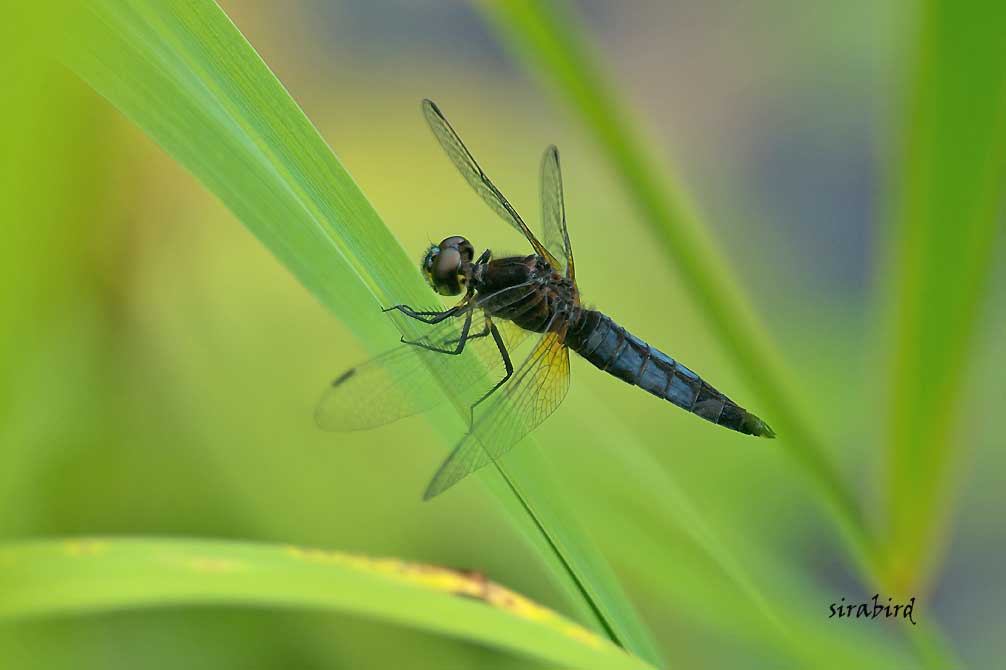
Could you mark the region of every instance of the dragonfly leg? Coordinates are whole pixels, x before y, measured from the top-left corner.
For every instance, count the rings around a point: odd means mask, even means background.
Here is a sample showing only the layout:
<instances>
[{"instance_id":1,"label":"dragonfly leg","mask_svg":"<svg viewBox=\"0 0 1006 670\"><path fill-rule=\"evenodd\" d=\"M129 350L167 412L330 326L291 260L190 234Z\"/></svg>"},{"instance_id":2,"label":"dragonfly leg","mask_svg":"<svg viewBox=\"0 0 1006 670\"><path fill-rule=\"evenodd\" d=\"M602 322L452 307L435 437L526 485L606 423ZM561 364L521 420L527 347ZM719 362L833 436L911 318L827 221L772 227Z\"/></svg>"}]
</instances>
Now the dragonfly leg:
<instances>
[{"instance_id":1,"label":"dragonfly leg","mask_svg":"<svg viewBox=\"0 0 1006 670\"><path fill-rule=\"evenodd\" d=\"M383 309L383 313L395 310L399 311L409 317L428 324L435 324L456 315L465 305L458 305L444 311L417 311L406 305L397 305L392 307Z\"/></svg>"},{"instance_id":2,"label":"dragonfly leg","mask_svg":"<svg viewBox=\"0 0 1006 670\"><path fill-rule=\"evenodd\" d=\"M409 341L403 337L400 342L439 353L454 355L458 355L462 353L469 338L469 334L472 318L472 312L468 311L456 346L453 350L439 347L419 341Z\"/></svg>"},{"instance_id":3,"label":"dragonfly leg","mask_svg":"<svg viewBox=\"0 0 1006 670\"><path fill-rule=\"evenodd\" d=\"M468 341L489 336L491 333L491 322L487 322L480 333L467 336ZM455 338L453 339L448 339L444 340L443 345L448 346L459 344L460 338Z\"/></svg>"},{"instance_id":4,"label":"dragonfly leg","mask_svg":"<svg viewBox=\"0 0 1006 670\"><path fill-rule=\"evenodd\" d=\"M514 368L505 345L499 332L495 325L490 320L488 323L491 333L500 353L504 363L506 372L503 378L477 400L470 408L470 427L474 425L474 416L475 408L501 387L513 374Z\"/></svg>"}]
</instances>

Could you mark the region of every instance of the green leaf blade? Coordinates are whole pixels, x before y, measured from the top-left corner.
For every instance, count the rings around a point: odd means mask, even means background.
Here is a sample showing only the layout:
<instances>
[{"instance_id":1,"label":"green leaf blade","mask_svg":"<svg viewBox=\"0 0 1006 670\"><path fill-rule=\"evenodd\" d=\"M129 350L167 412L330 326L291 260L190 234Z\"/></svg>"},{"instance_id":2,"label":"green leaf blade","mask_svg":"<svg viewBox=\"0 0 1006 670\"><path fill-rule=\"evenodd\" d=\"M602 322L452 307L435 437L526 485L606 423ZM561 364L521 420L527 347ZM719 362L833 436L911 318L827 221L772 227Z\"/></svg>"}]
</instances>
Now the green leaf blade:
<instances>
[{"instance_id":1,"label":"green leaf blade","mask_svg":"<svg viewBox=\"0 0 1006 670\"><path fill-rule=\"evenodd\" d=\"M934 0L923 4L906 112L908 119L891 202L889 251L883 259L887 286L885 310L889 315L884 346L891 360L884 415L887 425L886 493L889 511L889 582L906 594L926 585L939 564L944 530L954 495L953 487L968 429L960 423L977 319L988 288L992 262L1000 241L1006 162L1006 55L1001 46L1006 26L1006 13L999 4L983 3L981 11L972 5Z\"/></svg>"},{"instance_id":2,"label":"green leaf blade","mask_svg":"<svg viewBox=\"0 0 1006 670\"><path fill-rule=\"evenodd\" d=\"M710 238L708 228L672 170L654 155L611 81L607 76L568 3L500 2L486 0L476 3L518 60L522 62L579 117L621 179L622 184L676 266L682 280L716 336L766 410L762 415L779 435L779 446L807 473L842 534L847 551L868 584L887 585L883 549L848 483L844 481L828 454L825 442L801 399L808 397L794 382L761 320L751 311L749 300L723 254ZM907 633L920 657L933 668L952 664L953 653L935 625Z\"/></svg>"},{"instance_id":3,"label":"green leaf blade","mask_svg":"<svg viewBox=\"0 0 1006 670\"><path fill-rule=\"evenodd\" d=\"M378 309L391 304L427 305L433 300L412 259L382 222L365 196L286 91L217 5L204 0L165 4L101 0L81 5L66 60L70 67L146 132L205 185L324 304L343 319L357 337L375 353L398 340L393 324L413 340L418 332L409 320L392 321ZM494 468L484 468L480 477L505 506L515 527L536 547L583 620L598 630L606 630L643 658L656 660L656 646L605 561L577 523L574 511L556 496L545 465L529 438L521 449L507 457L507 478L517 484L511 487ZM458 407L458 421L439 426L451 443L461 435L469 408ZM417 132L423 132L417 102Z\"/></svg>"},{"instance_id":4,"label":"green leaf blade","mask_svg":"<svg viewBox=\"0 0 1006 670\"><path fill-rule=\"evenodd\" d=\"M709 232L689 196L669 168L649 150L637 122L629 113L583 34L577 16L565 3L495 2L488 0L476 3L518 60L523 61L580 119L622 181L622 185L665 250L696 305L758 399L758 412L779 436L778 444L809 474L826 506L831 510L850 547L851 556L866 574L880 574L874 560L876 543L853 496L826 453L824 442L804 408L802 397L760 319L753 312L741 284Z\"/></svg>"},{"instance_id":5,"label":"green leaf blade","mask_svg":"<svg viewBox=\"0 0 1006 670\"><path fill-rule=\"evenodd\" d=\"M0 604L0 619L16 619L166 606L219 605L260 606L338 611L467 639L549 663L570 667L642 669L649 667L612 644L543 607L475 575L427 565L303 548L202 540L80 538L16 543L0 546L0 587L5 595Z\"/></svg>"}]
</instances>

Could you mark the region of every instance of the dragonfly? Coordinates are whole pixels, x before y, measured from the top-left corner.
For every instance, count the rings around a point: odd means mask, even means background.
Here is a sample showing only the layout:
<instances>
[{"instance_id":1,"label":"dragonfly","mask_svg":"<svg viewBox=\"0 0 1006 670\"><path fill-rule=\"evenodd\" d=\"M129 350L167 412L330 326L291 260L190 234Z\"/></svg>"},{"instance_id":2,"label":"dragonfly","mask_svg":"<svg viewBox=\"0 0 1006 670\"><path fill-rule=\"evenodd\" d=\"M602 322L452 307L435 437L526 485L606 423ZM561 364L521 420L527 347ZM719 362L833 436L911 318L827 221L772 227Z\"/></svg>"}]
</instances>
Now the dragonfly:
<instances>
[{"instance_id":1,"label":"dragonfly","mask_svg":"<svg viewBox=\"0 0 1006 670\"><path fill-rule=\"evenodd\" d=\"M435 497L480 468L497 461L554 412L566 395L570 382L570 349L598 368L712 423L748 435L772 438L776 435L766 423L725 396L683 364L627 331L606 314L582 305L576 279L573 253L567 228L558 150L554 145L546 148L540 166L541 237L537 237L476 161L436 104L426 99L421 109L436 139L469 185L502 220L521 233L530 246L530 254L496 258L489 248L476 257L474 245L462 236L450 236L426 249L420 268L431 289L442 296L461 296L451 308L418 310L403 304L384 309L421 322L424 334L346 371L332 382L318 405L315 418L322 429L338 431L369 429L430 409L447 396L469 405L469 428L434 475L424 494L424 499ZM517 366L513 354L529 341L533 344ZM486 371L497 376L491 386L486 381Z\"/></svg>"}]
</instances>

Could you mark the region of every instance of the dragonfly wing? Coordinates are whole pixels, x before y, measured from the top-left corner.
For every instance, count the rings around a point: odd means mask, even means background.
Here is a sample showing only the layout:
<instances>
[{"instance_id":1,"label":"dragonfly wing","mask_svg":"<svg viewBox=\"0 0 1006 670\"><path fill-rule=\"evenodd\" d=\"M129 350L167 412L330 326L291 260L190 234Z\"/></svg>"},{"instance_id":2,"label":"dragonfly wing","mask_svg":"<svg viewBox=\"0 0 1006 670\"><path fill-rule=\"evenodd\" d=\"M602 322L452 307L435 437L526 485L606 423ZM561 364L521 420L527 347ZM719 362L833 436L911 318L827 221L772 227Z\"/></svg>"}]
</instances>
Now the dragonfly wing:
<instances>
[{"instance_id":1,"label":"dragonfly wing","mask_svg":"<svg viewBox=\"0 0 1006 670\"><path fill-rule=\"evenodd\" d=\"M507 385L488 399L480 410L471 429L443 463L426 490L424 500L440 494L473 472L497 460L550 415L564 398L569 386L569 366L568 349L564 343L566 324L564 321L560 329L546 332Z\"/></svg>"},{"instance_id":2,"label":"dragonfly wing","mask_svg":"<svg viewBox=\"0 0 1006 670\"><path fill-rule=\"evenodd\" d=\"M566 223L562 182L557 146L551 145L545 150L542 160L540 174L543 237L545 247L550 250L555 257L563 259L561 267L567 277L575 280L573 256Z\"/></svg>"},{"instance_id":3,"label":"dragonfly wing","mask_svg":"<svg viewBox=\"0 0 1006 670\"><path fill-rule=\"evenodd\" d=\"M465 315L456 316L429 328L415 344L403 344L348 370L333 381L320 400L315 413L316 422L323 429L342 432L373 428L431 409L446 399L445 389L466 401L474 402L487 388L485 371L489 372L491 383L503 375L504 361L488 329L489 321L482 306L490 304L501 308L524 299L535 287L528 284L512 286L479 298L471 307L472 322L463 352L458 356L422 348L418 343L447 350L456 347ZM530 333L506 320L494 320L507 349L512 355Z\"/></svg>"},{"instance_id":4,"label":"dragonfly wing","mask_svg":"<svg viewBox=\"0 0 1006 670\"><path fill-rule=\"evenodd\" d=\"M427 350L414 344L403 344L350 369L335 379L319 401L315 414L317 425L326 430L344 432L373 428L431 409L447 398L447 392L473 402L484 390L487 369L491 380L502 376L503 360L491 336L474 337L484 332L488 334L486 317L482 309L474 309L467 345L459 356ZM454 317L434 326L417 342L440 348L455 348L464 317ZM516 348L526 332L519 328L497 323L509 351Z\"/></svg>"},{"instance_id":5,"label":"dragonfly wing","mask_svg":"<svg viewBox=\"0 0 1006 670\"><path fill-rule=\"evenodd\" d=\"M429 376L419 353L412 351L410 345L402 345L350 369L335 379L319 401L315 413L316 424L323 429L340 432L370 429L431 409L444 399L443 393L424 377ZM424 386L419 392L408 391L417 384Z\"/></svg>"},{"instance_id":6,"label":"dragonfly wing","mask_svg":"<svg viewBox=\"0 0 1006 670\"><path fill-rule=\"evenodd\" d=\"M422 105L424 115L435 136L460 173L475 191L501 218L520 232L531 244L537 254L546 258L553 265L558 266L558 261L534 235L509 202L483 171L439 109L431 100L424 99Z\"/></svg>"}]
</instances>

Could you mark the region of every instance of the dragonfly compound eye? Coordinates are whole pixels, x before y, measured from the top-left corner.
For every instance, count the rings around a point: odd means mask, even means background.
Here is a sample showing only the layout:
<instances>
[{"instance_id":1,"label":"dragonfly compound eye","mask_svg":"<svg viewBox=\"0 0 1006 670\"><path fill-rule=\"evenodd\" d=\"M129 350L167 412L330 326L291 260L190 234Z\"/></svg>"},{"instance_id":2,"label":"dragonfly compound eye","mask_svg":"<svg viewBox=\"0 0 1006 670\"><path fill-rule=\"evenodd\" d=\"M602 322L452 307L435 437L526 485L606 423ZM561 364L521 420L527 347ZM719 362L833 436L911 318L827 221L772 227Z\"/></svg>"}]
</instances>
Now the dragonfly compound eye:
<instances>
[{"instance_id":1,"label":"dragonfly compound eye","mask_svg":"<svg viewBox=\"0 0 1006 670\"><path fill-rule=\"evenodd\" d=\"M432 287L432 274L435 261L440 252L440 247L436 245L431 245L424 255L420 265L420 269L427 281Z\"/></svg>"},{"instance_id":2,"label":"dragonfly compound eye","mask_svg":"<svg viewBox=\"0 0 1006 670\"><path fill-rule=\"evenodd\" d=\"M439 246L443 249L453 248L457 249L460 253L463 261L471 262L474 257L474 247L466 238L459 236L453 236L443 240Z\"/></svg>"},{"instance_id":3,"label":"dragonfly compound eye","mask_svg":"<svg viewBox=\"0 0 1006 670\"><path fill-rule=\"evenodd\" d=\"M449 296L459 295L462 291L462 281L464 277L462 270L462 253L456 246L450 247L432 247L424 259L423 270L429 283L436 292L442 295Z\"/></svg>"}]
</instances>

